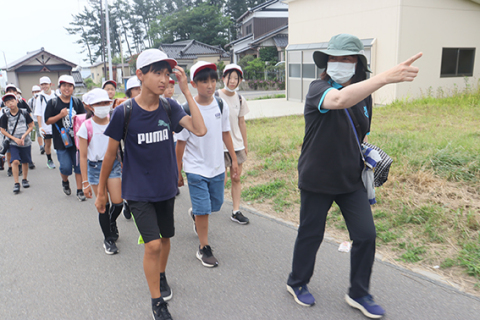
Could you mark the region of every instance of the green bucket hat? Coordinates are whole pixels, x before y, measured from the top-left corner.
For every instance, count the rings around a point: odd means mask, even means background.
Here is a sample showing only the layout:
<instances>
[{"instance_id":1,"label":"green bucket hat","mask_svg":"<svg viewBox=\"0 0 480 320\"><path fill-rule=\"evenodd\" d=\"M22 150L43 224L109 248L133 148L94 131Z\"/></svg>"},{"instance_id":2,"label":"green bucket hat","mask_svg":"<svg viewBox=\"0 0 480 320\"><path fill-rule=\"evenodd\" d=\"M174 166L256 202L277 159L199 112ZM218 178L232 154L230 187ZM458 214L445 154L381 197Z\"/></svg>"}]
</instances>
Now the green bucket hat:
<instances>
[{"instance_id":1,"label":"green bucket hat","mask_svg":"<svg viewBox=\"0 0 480 320\"><path fill-rule=\"evenodd\" d=\"M348 34L339 34L332 37L329 42L327 49L323 50L315 51L313 55L314 61L318 68L322 69L326 68L328 60L328 56L342 56L357 55L359 59L362 63L364 67L366 72L371 72L370 68L369 68L367 63L367 59L364 53L364 47L360 39L355 36Z\"/></svg>"}]
</instances>

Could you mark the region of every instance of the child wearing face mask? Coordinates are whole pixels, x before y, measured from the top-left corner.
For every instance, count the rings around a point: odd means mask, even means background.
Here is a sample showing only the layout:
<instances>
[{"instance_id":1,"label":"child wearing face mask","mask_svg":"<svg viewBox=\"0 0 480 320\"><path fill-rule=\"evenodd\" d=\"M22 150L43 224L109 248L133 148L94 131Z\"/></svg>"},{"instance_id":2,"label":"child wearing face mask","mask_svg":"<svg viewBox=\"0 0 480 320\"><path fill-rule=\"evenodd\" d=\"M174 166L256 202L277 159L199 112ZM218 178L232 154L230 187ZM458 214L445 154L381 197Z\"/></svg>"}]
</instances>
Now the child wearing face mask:
<instances>
[{"instance_id":1,"label":"child wearing face mask","mask_svg":"<svg viewBox=\"0 0 480 320\"><path fill-rule=\"evenodd\" d=\"M109 137L103 134L109 122L109 114L112 106L112 102L106 90L96 88L85 95L83 100L91 117L84 121L77 133L79 138L80 166L82 178L82 186L84 193L87 198L92 198L92 190L97 196L99 179L103 160L107 149ZM123 208L123 200L121 197L121 166L119 161L115 160L113 167L107 182L107 190L112 204L107 203L107 207L104 213L99 213L99 220L102 231L104 235L104 249L107 254L114 254L119 252L115 242L118 238L118 232L116 221Z\"/></svg>"}]
</instances>

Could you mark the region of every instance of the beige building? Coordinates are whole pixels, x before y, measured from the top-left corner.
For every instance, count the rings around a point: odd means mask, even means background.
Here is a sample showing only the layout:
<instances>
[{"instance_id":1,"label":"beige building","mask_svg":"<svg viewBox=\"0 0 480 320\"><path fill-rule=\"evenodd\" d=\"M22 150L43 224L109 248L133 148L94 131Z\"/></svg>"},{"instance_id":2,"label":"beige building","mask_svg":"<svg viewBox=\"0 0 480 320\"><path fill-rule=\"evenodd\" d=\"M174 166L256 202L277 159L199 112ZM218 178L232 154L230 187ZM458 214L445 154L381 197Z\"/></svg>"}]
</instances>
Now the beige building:
<instances>
[{"instance_id":1,"label":"beige building","mask_svg":"<svg viewBox=\"0 0 480 320\"><path fill-rule=\"evenodd\" d=\"M326 48L331 36L341 33L349 33L357 36L363 41L368 60L374 75L380 73L422 51L424 56L414 64L420 68L420 73L415 82L389 85L377 91L374 95L374 103L379 104L386 104L395 100L418 97L429 92L435 93L442 91L448 94L456 87L460 89L465 88L465 82L476 83L480 77L480 51L480 36L476 35L480 27L480 0L348 0L338 1L316 0L282 0L289 5L289 44L287 48L287 99L295 101L303 101L310 82L319 77L321 71L314 66L312 55L315 50Z\"/></svg>"},{"instance_id":2,"label":"beige building","mask_svg":"<svg viewBox=\"0 0 480 320\"><path fill-rule=\"evenodd\" d=\"M2 69L7 71L8 83L12 83L22 90L24 97L30 97L32 86L39 84L39 79L43 76L48 76L56 88L60 76L65 74L72 75L72 69L76 67L76 65L47 51L45 51L43 47L41 49L27 53L26 55L2 68ZM79 87L83 85L82 79L75 87Z\"/></svg>"}]
</instances>

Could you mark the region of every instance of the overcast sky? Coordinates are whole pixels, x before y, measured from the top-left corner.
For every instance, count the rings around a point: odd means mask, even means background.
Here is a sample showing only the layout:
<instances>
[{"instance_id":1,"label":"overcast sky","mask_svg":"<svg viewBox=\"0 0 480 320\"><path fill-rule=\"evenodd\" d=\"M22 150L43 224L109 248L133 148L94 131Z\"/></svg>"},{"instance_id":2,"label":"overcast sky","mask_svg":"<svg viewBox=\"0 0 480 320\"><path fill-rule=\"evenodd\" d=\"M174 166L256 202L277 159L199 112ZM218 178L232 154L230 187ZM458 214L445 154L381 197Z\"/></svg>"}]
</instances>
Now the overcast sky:
<instances>
[{"instance_id":1,"label":"overcast sky","mask_svg":"<svg viewBox=\"0 0 480 320\"><path fill-rule=\"evenodd\" d=\"M83 61L87 56L79 53L82 49L80 45L75 43L78 37L69 35L64 27L70 27L69 23L73 21L72 14L76 14L83 11L83 7L87 4L87 0L2 0L0 20L2 31L0 37L0 66L5 67L5 58L8 64L22 57L28 52L40 49L42 46L47 51L62 58L78 65L85 66L90 64Z\"/></svg>"}]
</instances>

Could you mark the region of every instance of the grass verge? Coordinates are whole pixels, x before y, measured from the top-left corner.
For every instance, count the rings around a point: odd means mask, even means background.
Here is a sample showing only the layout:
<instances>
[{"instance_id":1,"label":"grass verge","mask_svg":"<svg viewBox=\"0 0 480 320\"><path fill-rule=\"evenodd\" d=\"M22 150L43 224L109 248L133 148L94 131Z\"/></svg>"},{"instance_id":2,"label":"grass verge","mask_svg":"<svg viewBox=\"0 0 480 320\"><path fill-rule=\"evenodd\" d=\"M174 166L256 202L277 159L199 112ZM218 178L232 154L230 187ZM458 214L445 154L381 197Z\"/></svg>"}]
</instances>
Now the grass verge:
<instances>
[{"instance_id":1,"label":"grass verge","mask_svg":"<svg viewBox=\"0 0 480 320\"><path fill-rule=\"evenodd\" d=\"M385 107L375 107L373 114L372 132L369 139L388 153L394 160L388 183L377 189L377 205L372 207L377 228L377 247L381 253L392 261L409 266L420 266L453 278L469 292L480 292L480 130L478 124L480 116L480 86L449 97L434 97L430 95L414 101L397 101ZM249 160L244 164L242 180L242 201L248 205L298 224L299 200L297 165L304 134L304 120L300 115L280 118L251 120L247 122L249 142ZM327 220L328 233L343 239L348 239L345 225L339 209L334 204Z\"/></svg>"}]
</instances>

